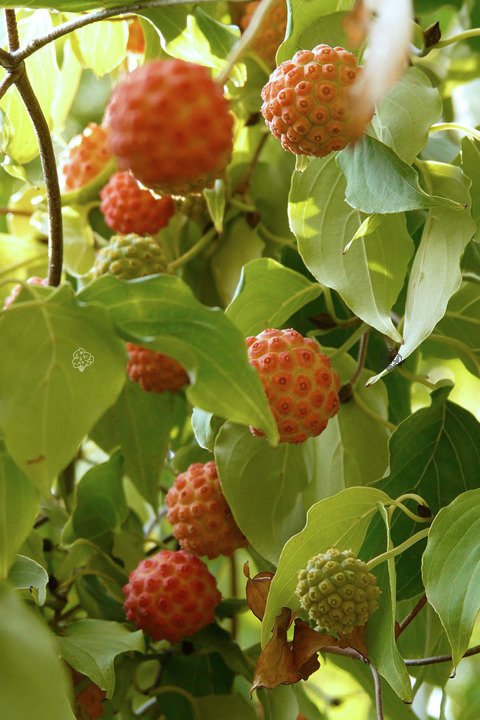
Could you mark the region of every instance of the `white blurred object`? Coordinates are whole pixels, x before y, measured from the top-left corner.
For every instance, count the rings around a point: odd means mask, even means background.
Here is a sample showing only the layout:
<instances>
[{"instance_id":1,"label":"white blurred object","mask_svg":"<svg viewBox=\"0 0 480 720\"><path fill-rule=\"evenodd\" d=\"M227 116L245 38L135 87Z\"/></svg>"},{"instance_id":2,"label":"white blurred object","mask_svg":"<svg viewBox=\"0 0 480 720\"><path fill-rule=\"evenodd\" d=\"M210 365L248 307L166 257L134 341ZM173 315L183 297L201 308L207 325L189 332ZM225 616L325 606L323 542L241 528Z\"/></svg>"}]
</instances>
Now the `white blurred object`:
<instances>
[{"instance_id":1,"label":"white blurred object","mask_svg":"<svg viewBox=\"0 0 480 720\"><path fill-rule=\"evenodd\" d=\"M413 28L413 9L412 0L361 0L356 5L346 23L346 30L352 43L358 44L367 34L368 44L362 73L351 89L351 111L356 120L359 135L363 132L365 126L369 121L376 105L407 69Z\"/></svg>"},{"instance_id":2,"label":"white blurred object","mask_svg":"<svg viewBox=\"0 0 480 720\"><path fill-rule=\"evenodd\" d=\"M480 125L480 79L475 79L471 81L454 87L452 91L452 101L454 109L454 116L455 122L474 128Z\"/></svg>"}]
</instances>

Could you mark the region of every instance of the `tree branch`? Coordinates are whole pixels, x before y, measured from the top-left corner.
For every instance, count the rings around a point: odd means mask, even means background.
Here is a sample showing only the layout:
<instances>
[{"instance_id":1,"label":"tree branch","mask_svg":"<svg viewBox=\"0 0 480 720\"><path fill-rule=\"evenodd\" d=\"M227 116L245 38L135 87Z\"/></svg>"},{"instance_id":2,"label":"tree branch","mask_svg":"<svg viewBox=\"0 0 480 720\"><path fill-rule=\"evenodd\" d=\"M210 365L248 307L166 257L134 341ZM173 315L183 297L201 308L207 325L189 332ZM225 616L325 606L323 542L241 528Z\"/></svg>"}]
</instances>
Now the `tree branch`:
<instances>
[{"instance_id":1,"label":"tree branch","mask_svg":"<svg viewBox=\"0 0 480 720\"><path fill-rule=\"evenodd\" d=\"M380 676L375 666L370 663L368 663L371 672L373 677L374 683L375 692L376 712L376 720L384 720L383 707L382 692Z\"/></svg>"},{"instance_id":2,"label":"tree branch","mask_svg":"<svg viewBox=\"0 0 480 720\"><path fill-rule=\"evenodd\" d=\"M366 332L361 336L360 340L359 351L356 369L349 382L354 388L364 368L367 353L369 336L369 328L367 328Z\"/></svg>"},{"instance_id":3,"label":"tree branch","mask_svg":"<svg viewBox=\"0 0 480 720\"><path fill-rule=\"evenodd\" d=\"M323 649L324 653L336 654L344 657L362 661L365 664L369 667L373 677L375 691L376 713L376 720L384 720L381 682L379 674L376 668L368 659L355 649L351 648L343 648L332 645L333 646L328 646Z\"/></svg>"},{"instance_id":4,"label":"tree branch","mask_svg":"<svg viewBox=\"0 0 480 720\"><path fill-rule=\"evenodd\" d=\"M416 617L425 605L427 601L426 595L424 594L412 609L400 623L398 624L396 632L396 637L397 639L400 635Z\"/></svg>"},{"instance_id":5,"label":"tree branch","mask_svg":"<svg viewBox=\"0 0 480 720\"><path fill-rule=\"evenodd\" d=\"M420 666L436 664L452 661L452 655L440 655L431 657L414 659L404 659L405 665L410 666ZM480 645L478 645L473 647L466 651L462 658L465 658L479 654L480 654Z\"/></svg>"},{"instance_id":6,"label":"tree branch","mask_svg":"<svg viewBox=\"0 0 480 720\"><path fill-rule=\"evenodd\" d=\"M10 53L12 53L19 49L19 40L18 29L16 20L15 9L5 9L5 16L7 32L9 49Z\"/></svg>"}]
</instances>

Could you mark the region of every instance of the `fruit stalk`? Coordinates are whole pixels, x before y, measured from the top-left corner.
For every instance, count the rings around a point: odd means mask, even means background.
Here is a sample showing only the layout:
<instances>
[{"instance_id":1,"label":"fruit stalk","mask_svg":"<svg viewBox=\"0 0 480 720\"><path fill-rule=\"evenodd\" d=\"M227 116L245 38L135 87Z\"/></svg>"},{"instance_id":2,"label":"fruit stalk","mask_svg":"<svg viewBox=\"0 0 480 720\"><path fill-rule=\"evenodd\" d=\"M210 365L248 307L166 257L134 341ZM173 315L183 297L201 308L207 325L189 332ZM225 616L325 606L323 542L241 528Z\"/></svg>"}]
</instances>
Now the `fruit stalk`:
<instances>
[{"instance_id":1,"label":"fruit stalk","mask_svg":"<svg viewBox=\"0 0 480 720\"><path fill-rule=\"evenodd\" d=\"M415 534L399 545L373 558L366 564L369 571L383 562L402 553L428 535L430 528L425 528Z\"/></svg>"}]
</instances>

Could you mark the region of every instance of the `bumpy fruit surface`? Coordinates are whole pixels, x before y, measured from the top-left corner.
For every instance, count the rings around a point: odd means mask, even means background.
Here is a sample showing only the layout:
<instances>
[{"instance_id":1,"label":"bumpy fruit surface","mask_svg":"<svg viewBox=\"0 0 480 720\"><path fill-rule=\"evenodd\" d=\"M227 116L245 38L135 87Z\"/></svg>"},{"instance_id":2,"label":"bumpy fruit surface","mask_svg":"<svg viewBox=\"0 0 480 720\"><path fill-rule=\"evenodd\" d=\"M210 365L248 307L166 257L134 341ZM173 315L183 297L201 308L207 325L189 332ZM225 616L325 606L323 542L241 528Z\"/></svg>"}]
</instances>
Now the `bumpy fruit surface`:
<instances>
[{"instance_id":1,"label":"bumpy fruit surface","mask_svg":"<svg viewBox=\"0 0 480 720\"><path fill-rule=\"evenodd\" d=\"M10 293L5 300L3 309L8 309L14 302L20 293L23 285L18 284L15 285ZM38 285L46 287L48 286L48 279L43 279L37 276L34 276L27 279L27 284L34 285Z\"/></svg>"},{"instance_id":2,"label":"bumpy fruit surface","mask_svg":"<svg viewBox=\"0 0 480 720\"><path fill-rule=\"evenodd\" d=\"M176 202L176 206L178 210L191 220L201 225L205 225L210 219L205 198L203 194L195 193L191 193L184 197L177 198Z\"/></svg>"},{"instance_id":3,"label":"bumpy fruit surface","mask_svg":"<svg viewBox=\"0 0 480 720\"><path fill-rule=\"evenodd\" d=\"M155 640L167 640L173 643L192 635L205 626L213 622L215 609L221 599L214 578L200 559L182 550L178 551L163 550L152 557L142 561L130 575L128 584L124 588L125 601L124 606L127 618Z\"/></svg>"},{"instance_id":4,"label":"bumpy fruit surface","mask_svg":"<svg viewBox=\"0 0 480 720\"><path fill-rule=\"evenodd\" d=\"M75 713L77 720L97 720L103 717L103 701L106 696L105 692L92 682L88 682L84 688L77 691L80 683L84 686L86 678L81 674L72 670L72 679L74 687L75 699Z\"/></svg>"},{"instance_id":5,"label":"bumpy fruit surface","mask_svg":"<svg viewBox=\"0 0 480 720\"><path fill-rule=\"evenodd\" d=\"M323 157L335 150L341 150L358 136L349 117L349 92L360 71L354 55L339 47L334 48L323 44L315 47L312 51L302 50L296 52L292 59L281 63L274 71L262 91L263 104L261 110L270 131L280 141L284 149L296 154Z\"/></svg>"},{"instance_id":6,"label":"bumpy fruit surface","mask_svg":"<svg viewBox=\"0 0 480 720\"><path fill-rule=\"evenodd\" d=\"M168 391L176 392L189 383L189 378L183 367L174 359L155 351L127 342L127 349L129 357L127 368L127 373L131 381L139 383L144 391L160 393Z\"/></svg>"},{"instance_id":7,"label":"bumpy fruit surface","mask_svg":"<svg viewBox=\"0 0 480 720\"><path fill-rule=\"evenodd\" d=\"M248 542L238 527L224 496L214 461L203 464L197 463L190 465L187 471L179 474L166 496L165 501L168 508L167 519L173 526L173 533L183 549L195 555L205 555L212 559L221 555L229 556L238 548L247 546Z\"/></svg>"},{"instance_id":8,"label":"bumpy fruit surface","mask_svg":"<svg viewBox=\"0 0 480 720\"><path fill-rule=\"evenodd\" d=\"M133 234L124 236L120 235L112 237L107 246L101 248L97 255L93 270L94 278L110 273L121 279L126 280L166 272L167 268L167 261L162 244L150 236L142 237Z\"/></svg>"},{"instance_id":9,"label":"bumpy fruit surface","mask_svg":"<svg viewBox=\"0 0 480 720\"><path fill-rule=\"evenodd\" d=\"M250 47L255 52L270 66L275 65L275 58L278 47L284 40L287 22L287 12L285 0L277 0L270 8L259 32L254 39ZM240 21L240 26L244 31L249 26L253 15L259 4L259 0L254 0L246 5L245 12Z\"/></svg>"},{"instance_id":10,"label":"bumpy fruit surface","mask_svg":"<svg viewBox=\"0 0 480 720\"><path fill-rule=\"evenodd\" d=\"M180 60L174 59L149 62L134 71L116 87L107 110L110 149L117 158L121 169L129 169L143 185L167 194L183 195L212 185L215 179L221 176L230 160L233 140L233 120L221 87L212 78L207 68Z\"/></svg>"},{"instance_id":11,"label":"bumpy fruit surface","mask_svg":"<svg viewBox=\"0 0 480 720\"><path fill-rule=\"evenodd\" d=\"M102 200L101 207L106 222L116 233L125 234L151 235L156 233L163 227L167 225L175 210L174 200L169 196L156 198L147 190L140 187L129 172L114 173L100 194Z\"/></svg>"},{"instance_id":12,"label":"bumpy fruit surface","mask_svg":"<svg viewBox=\"0 0 480 720\"><path fill-rule=\"evenodd\" d=\"M80 188L92 181L98 174L104 170L111 157L107 142L107 130L95 123L90 123L81 134L74 137L69 145L67 158L62 167L62 171L66 190L72 190Z\"/></svg>"},{"instance_id":13,"label":"bumpy fruit surface","mask_svg":"<svg viewBox=\"0 0 480 720\"><path fill-rule=\"evenodd\" d=\"M129 32L127 44L127 51L137 54L143 54L145 50L145 37L141 22L137 17L129 25Z\"/></svg>"},{"instance_id":14,"label":"bumpy fruit surface","mask_svg":"<svg viewBox=\"0 0 480 720\"><path fill-rule=\"evenodd\" d=\"M340 551L334 547L310 559L305 569L300 570L296 592L300 599L301 606L308 611L309 617L317 623L317 627L346 634L350 633L355 627L364 625L378 605L377 601L381 592L377 585L375 576L369 572L365 563L357 558L351 550Z\"/></svg>"},{"instance_id":15,"label":"bumpy fruit surface","mask_svg":"<svg viewBox=\"0 0 480 720\"><path fill-rule=\"evenodd\" d=\"M277 424L281 442L298 443L304 442L307 438L319 435L325 428L329 419L337 413L339 406L338 392L340 381L327 356L321 353L319 345L312 339L306 338L293 329L267 329L255 337L247 337L249 360L259 374ZM259 436L264 434L260 431L251 427L252 434Z\"/></svg>"}]
</instances>

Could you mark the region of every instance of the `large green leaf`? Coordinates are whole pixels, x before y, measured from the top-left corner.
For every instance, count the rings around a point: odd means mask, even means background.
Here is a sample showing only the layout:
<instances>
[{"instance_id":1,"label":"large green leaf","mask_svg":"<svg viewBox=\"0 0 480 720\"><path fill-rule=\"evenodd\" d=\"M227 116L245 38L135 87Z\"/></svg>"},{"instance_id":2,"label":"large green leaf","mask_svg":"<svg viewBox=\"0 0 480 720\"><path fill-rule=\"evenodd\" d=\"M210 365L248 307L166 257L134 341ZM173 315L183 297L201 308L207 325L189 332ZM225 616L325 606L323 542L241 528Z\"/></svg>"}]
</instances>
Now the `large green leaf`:
<instances>
[{"instance_id":1,"label":"large green leaf","mask_svg":"<svg viewBox=\"0 0 480 720\"><path fill-rule=\"evenodd\" d=\"M425 208L440 207L459 210L464 209L466 202L444 196L426 193L420 187L417 173L411 166L399 158L391 148L372 137L366 136L352 148L346 148L337 155L337 161L347 180L346 200L351 206L368 214L378 213L382 214L395 213Z\"/></svg>"},{"instance_id":2,"label":"large green leaf","mask_svg":"<svg viewBox=\"0 0 480 720\"><path fill-rule=\"evenodd\" d=\"M471 187L472 217L477 226L477 235L480 222L480 141L468 137L464 137L462 141L460 160L460 165L465 174L471 181Z\"/></svg>"},{"instance_id":3,"label":"large green leaf","mask_svg":"<svg viewBox=\"0 0 480 720\"><path fill-rule=\"evenodd\" d=\"M16 559L10 570L8 578L9 581L15 589L25 589L30 591L37 605L43 606L46 599L46 588L49 581L49 577L44 567L31 558L21 555L17 555Z\"/></svg>"},{"instance_id":4,"label":"large green leaf","mask_svg":"<svg viewBox=\"0 0 480 720\"><path fill-rule=\"evenodd\" d=\"M211 267L216 286L222 305L228 305L233 297L242 272L243 266L250 262L262 256L265 244L254 229L252 229L245 218L240 216L229 224L219 247L211 259Z\"/></svg>"},{"instance_id":5,"label":"large green leaf","mask_svg":"<svg viewBox=\"0 0 480 720\"><path fill-rule=\"evenodd\" d=\"M428 137L428 130L432 124L438 120L442 111L442 103L438 90L432 87L426 75L420 69L413 67L396 83L388 94L378 105L372 121L372 126L378 139L385 144L392 148L401 159L410 164L426 144Z\"/></svg>"},{"instance_id":6,"label":"large green leaf","mask_svg":"<svg viewBox=\"0 0 480 720\"><path fill-rule=\"evenodd\" d=\"M422 572L427 598L439 615L448 636L452 650L452 657L454 665L458 664L468 645L480 607L480 597L478 590L480 579L480 558L478 550L478 541L480 525L480 489L464 492L448 506L440 511L433 522L423 560Z\"/></svg>"},{"instance_id":7,"label":"large green leaf","mask_svg":"<svg viewBox=\"0 0 480 720\"><path fill-rule=\"evenodd\" d=\"M434 514L466 490L480 486L480 423L468 412L457 405L446 400L450 388L444 387L432 393L432 406L417 411L398 426L390 441L390 473L375 486L395 498L405 493L415 492L425 499ZM421 541L401 556L397 564L399 598L411 597L421 592L420 569L420 558L425 544ZM396 511L392 523L392 537L396 545L424 526L418 526L401 512ZM365 552L372 553L371 544L375 542L375 535L379 530L379 524L373 521Z\"/></svg>"},{"instance_id":8,"label":"large green leaf","mask_svg":"<svg viewBox=\"0 0 480 720\"><path fill-rule=\"evenodd\" d=\"M19 720L23 718L34 718L38 720L75 720L68 698L69 689L66 672L58 656L58 650L54 637L40 617L36 616L6 583L1 583L0 588L0 662L2 669L0 676L1 720Z\"/></svg>"},{"instance_id":9,"label":"large green leaf","mask_svg":"<svg viewBox=\"0 0 480 720\"><path fill-rule=\"evenodd\" d=\"M92 431L91 436L105 451L109 452L117 446L121 446L125 462L125 471L143 497L155 508L158 504L158 489L160 475L169 446L169 436L175 420L175 411L179 403L173 393L155 393L145 392L137 383L127 382L117 401L102 417Z\"/></svg>"},{"instance_id":10,"label":"large green leaf","mask_svg":"<svg viewBox=\"0 0 480 720\"><path fill-rule=\"evenodd\" d=\"M383 216L378 227L365 238L355 240L350 250L344 255L343 250L366 217L345 203L346 182L332 155L325 159L314 159L303 173L294 172L289 202L289 214L291 226L298 240L300 252L306 265L319 282L338 291L353 312L382 333L397 341L402 340L390 317L390 312L402 287L408 264L413 251L413 245L406 228L405 218L401 215Z\"/></svg>"},{"instance_id":11,"label":"large green leaf","mask_svg":"<svg viewBox=\"0 0 480 720\"><path fill-rule=\"evenodd\" d=\"M186 390L192 404L236 422L261 428L273 443L278 437L275 423L258 376L249 364L245 343L238 329L219 309L205 307L198 302L189 288L177 277L165 275L123 283L112 276L101 278L83 290L79 297L84 300L101 302L107 307L115 323L124 336L133 341L144 343L150 342L150 347L174 357L189 371L192 385Z\"/></svg>"},{"instance_id":12,"label":"large green leaf","mask_svg":"<svg viewBox=\"0 0 480 720\"><path fill-rule=\"evenodd\" d=\"M372 518L377 509L377 502L387 502L390 498L383 492L375 488L355 488L347 488L332 497L321 500L310 508L307 517L307 522L303 530L289 540L284 547L268 595L268 599L262 626L262 645L268 641L275 618L283 606L289 607L295 610L300 606L295 592L299 570L305 566L310 558L319 553L324 552L331 546L341 549L351 549L356 553L360 548Z\"/></svg>"},{"instance_id":13,"label":"large green leaf","mask_svg":"<svg viewBox=\"0 0 480 720\"><path fill-rule=\"evenodd\" d=\"M47 298L43 297L27 302L18 303L0 315L0 343L2 347L2 362L0 368L0 422L7 448L17 464L41 491L47 492L53 479L70 461L82 440L102 413L114 402L124 383L125 354L121 342L116 336L107 313L101 307L86 307L76 302L70 287L64 286ZM73 354L81 350L86 350L94 360L90 366L79 365Z\"/></svg>"},{"instance_id":14,"label":"large green leaf","mask_svg":"<svg viewBox=\"0 0 480 720\"><path fill-rule=\"evenodd\" d=\"M61 653L65 661L77 671L88 676L93 682L106 692L108 697L112 696L115 686L114 660L120 654L128 652L144 652L144 640L142 631L131 632L125 627L119 623L100 620L84 619L72 623L62 630L62 634L58 639Z\"/></svg>"},{"instance_id":15,"label":"large green leaf","mask_svg":"<svg viewBox=\"0 0 480 720\"><path fill-rule=\"evenodd\" d=\"M395 636L396 596L396 582L395 561L393 557L376 568L374 573L382 593L379 600L379 606L368 621L366 628L366 635L369 658L373 664L386 679L400 698L406 702L412 702L412 691L408 672L396 645ZM378 554L392 549L393 545L391 541L389 523L387 512L381 505L379 509L386 531L386 541L379 535L377 549Z\"/></svg>"},{"instance_id":16,"label":"large green leaf","mask_svg":"<svg viewBox=\"0 0 480 720\"><path fill-rule=\"evenodd\" d=\"M273 449L264 439L253 438L248 429L227 422L218 433L215 443L215 457L225 496L239 526L252 545L270 561L276 562L284 544L290 536L301 528L306 518L300 493L304 490L311 478L309 457L310 441L299 445L284 443Z\"/></svg>"},{"instance_id":17,"label":"large green leaf","mask_svg":"<svg viewBox=\"0 0 480 720\"><path fill-rule=\"evenodd\" d=\"M128 510L122 482L123 476L123 458L117 451L109 460L90 469L82 478L76 488L75 505L71 518L72 533L78 538L84 538L96 543L100 547L106 550L110 549L112 538L112 533L119 528L127 516Z\"/></svg>"},{"instance_id":18,"label":"large green leaf","mask_svg":"<svg viewBox=\"0 0 480 720\"><path fill-rule=\"evenodd\" d=\"M291 12L290 27L286 34L288 38L279 49L277 59L278 63L282 61L290 59L299 48L306 48L310 49L321 42L329 44L333 46L337 45L346 46L346 39L342 24L347 12L354 6L354 0L323 0L320 5L311 3L307 0L290 0Z\"/></svg>"},{"instance_id":19,"label":"large green leaf","mask_svg":"<svg viewBox=\"0 0 480 720\"><path fill-rule=\"evenodd\" d=\"M128 26L126 21L107 22L93 23L76 31L71 37L72 46L83 66L94 71L97 76L101 77L115 68L125 59L128 36Z\"/></svg>"},{"instance_id":20,"label":"large green leaf","mask_svg":"<svg viewBox=\"0 0 480 720\"><path fill-rule=\"evenodd\" d=\"M0 440L0 578L5 579L17 553L22 544L30 533L39 505L38 493L25 474L16 466L7 452L2 442Z\"/></svg>"},{"instance_id":21,"label":"large green leaf","mask_svg":"<svg viewBox=\"0 0 480 720\"><path fill-rule=\"evenodd\" d=\"M234 297L226 310L226 314L239 328L247 336L256 334L269 327L281 327L296 312L303 306L319 297L322 291L321 286L310 281L302 275L284 266L270 258L262 258L249 262L244 268Z\"/></svg>"}]
</instances>

